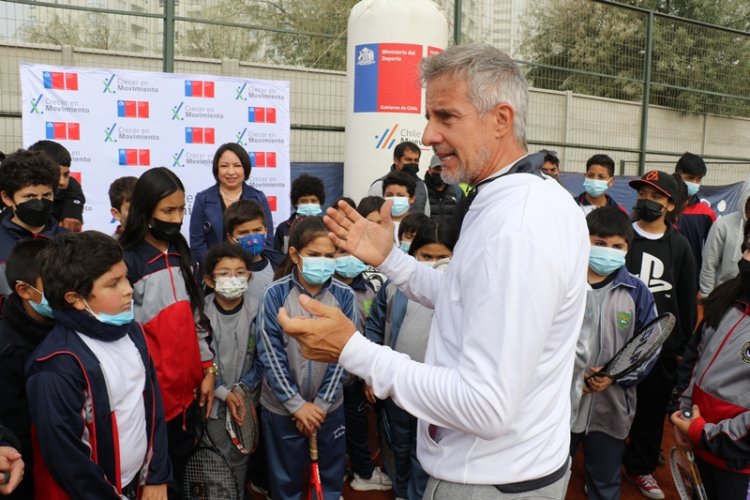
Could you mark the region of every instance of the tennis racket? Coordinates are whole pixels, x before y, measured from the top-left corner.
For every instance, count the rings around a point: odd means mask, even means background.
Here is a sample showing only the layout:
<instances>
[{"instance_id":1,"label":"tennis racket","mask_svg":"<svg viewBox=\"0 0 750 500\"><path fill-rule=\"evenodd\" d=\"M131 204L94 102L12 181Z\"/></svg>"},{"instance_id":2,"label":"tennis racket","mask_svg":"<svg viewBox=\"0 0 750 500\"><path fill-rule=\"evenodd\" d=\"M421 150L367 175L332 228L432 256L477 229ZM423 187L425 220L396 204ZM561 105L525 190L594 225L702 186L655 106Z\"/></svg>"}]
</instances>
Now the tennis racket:
<instances>
[{"instance_id":1,"label":"tennis racket","mask_svg":"<svg viewBox=\"0 0 750 500\"><path fill-rule=\"evenodd\" d=\"M708 500L704 485L692 451L683 449L674 446L670 451L670 470L677 490L681 500ZM690 410L682 410L683 417L689 420L693 415Z\"/></svg>"},{"instance_id":2,"label":"tennis racket","mask_svg":"<svg viewBox=\"0 0 750 500\"><path fill-rule=\"evenodd\" d=\"M610 361L606 363L600 371L586 378L586 384L591 377L605 376L615 380L622 378L640 367L653 357L672 332L676 320L674 315L670 313L663 313L639 330L621 350L616 353Z\"/></svg>"},{"instance_id":3,"label":"tennis racket","mask_svg":"<svg viewBox=\"0 0 750 500\"><path fill-rule=\"evenodd\" d=\"M241 496L236 478L229 462L218 450L211 439L207 429L207 423L203 422L201 435L206 437L207 445L200 438L198 447L188 459L183 477L182 488L182 494L183 500L241 500Z\"/></svg>"},{"instance_id":4,"label":"tennis racket","mask_svg":"<svg viewBox=\"0 0 750 500\"><path fill-rule=\"evenodd\" d=\"M254 452L257 446L259 437L259 428L257 415L250 392L241 385L232 389L232 392L240 397L244 405L245 412L242 424L238 424L231 416L231 412L227 409L226 414L226 430L233 445L244 455L248 455Z\"/></svg>"},{"instance_id":5,"label":"tennis racket","mask_svg":"<svg viewBox=\"0 0 750 500\"><path fill-rule=\"evenodd\" d=\"M311 465L310 474L310 488L309 496L310 500L324 500L320 476L318 460L317 432L315 430L309 438L309 449Z\"/></svg>"}]
</instances>

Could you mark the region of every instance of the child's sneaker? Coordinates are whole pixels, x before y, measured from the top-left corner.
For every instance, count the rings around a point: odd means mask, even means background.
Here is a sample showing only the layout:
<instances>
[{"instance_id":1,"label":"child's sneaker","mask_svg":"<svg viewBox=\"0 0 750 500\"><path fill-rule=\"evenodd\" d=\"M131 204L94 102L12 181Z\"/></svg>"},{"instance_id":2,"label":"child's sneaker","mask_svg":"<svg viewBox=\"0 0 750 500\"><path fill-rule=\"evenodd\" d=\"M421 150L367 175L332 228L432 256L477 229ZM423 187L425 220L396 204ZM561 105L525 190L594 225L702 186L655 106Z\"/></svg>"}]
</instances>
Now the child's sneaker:
<instances>
[{"instance_id":1,"label":"child's sneaker","mask_svg":"<svg viewBox=\"0 0 750 500\"><path fill-rule=\"evenodd\" d=\"M648 498L656 500L661 500L665 498L664 492L660 488L652 474L638 475L626 473L626 478L638 488L642 494Z\"/></svg>"},{"instance_id":2,"label":"child's sneaker","mask_svg":"<svg viewBox=\"0 0 750 500\"><path fill-rule=\"evenodd\" d=\"M371 491L375 490L380 491L384 491L392 489L392 483L386 474L381 471L379 467L376 466L373 471L371 478L365 480L356 473L353 474L353 478L350 485L353 490L360 491Z\"/></svg>"}]
</instances>

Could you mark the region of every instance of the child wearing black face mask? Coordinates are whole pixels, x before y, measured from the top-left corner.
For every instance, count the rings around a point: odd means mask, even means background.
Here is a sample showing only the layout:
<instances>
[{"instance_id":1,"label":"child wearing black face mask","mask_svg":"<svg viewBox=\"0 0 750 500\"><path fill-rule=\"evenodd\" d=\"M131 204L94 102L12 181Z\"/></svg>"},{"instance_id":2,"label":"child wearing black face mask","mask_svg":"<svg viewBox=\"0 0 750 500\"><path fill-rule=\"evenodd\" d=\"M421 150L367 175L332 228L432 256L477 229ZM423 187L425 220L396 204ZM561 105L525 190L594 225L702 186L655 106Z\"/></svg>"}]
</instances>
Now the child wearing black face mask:
<instances>
[{"instance_id":1,"label":"child wearing black face mask","mask_svg":"<svg viewBox=\"0 0 750 500\"><path fill-rule=\"evenodd\" d=\"M750 479L750 379L747 374L750 363L750 253L748 247L750 224L745 223L741 257L738 263L739 275L717 287L704 301L704 317L702 326L690 341L684 353L683 362L679 370L675 393L679 395L675 412L670 416L676 445L693 449L709 499L733 500L746 498ZM690 416L684 414L689 410Z\"/></svg>"},{"instance_id":2,"label":"child wearing black face mask","mask_svg":"<svg viewBox=\"0 0 750 500\"><path fill-rule=\"evenodd\" d=\"M135 319L142 324L156 368L161 388L169 441L169 453L174 471L174 480L169 489L170 498L179 498L179 487L187 458L193 449L199 406L204 414L209 415L212 405L216 371L213 352L210 346L210 331L203 310L203 297L192 271L190 249L180 231L185 209L184 187L178 177L166 167L150 169L140 177L133 190L127 223L119 240L125 251L124 258L128 268L128 277L134 289L133 295Z\"/></svg>"},{"instance_id":3,"label":"child wearing black face mask","mask_svg":"<svg viewBox=\"0 0 750 500\"><path fill-rule=\"evenodd\" d=\"M54 190L59 178L59 169L44 153L19 150L4 159L0 168L0 196L7 209L0 217L0 264L0 292L0 296L6 297L12 292L5 278L4 265L17 242L30 238L39 237L52 237L65 231L51 215L53 206Z\"/></svg>"},{"instance_id":4,"label":"child wearing black face mask","mask_svg":"<svg viewBox=\"0 0 750 500\"><path fill-rule=\"evenodd\" d=\"M665 498L652 474L657 465L662 438L665 412L674 385L678 364L677 357L681 355L695 325L696 311L696 266L689 242L671 226L679 209L683 204L687 191L682 180L670 174L654 170L630 182L630 186L638 191L638 198L634 210L636 221L632 224L635 236L626 258L626 266L631 273L639 276L653 294L658 313L672 312L677 319L674 330L666 342L652 371L638 386L636 415L630 431L631 439L624 456L627 477L649 498Z\"/></svg>"}]
</instances>

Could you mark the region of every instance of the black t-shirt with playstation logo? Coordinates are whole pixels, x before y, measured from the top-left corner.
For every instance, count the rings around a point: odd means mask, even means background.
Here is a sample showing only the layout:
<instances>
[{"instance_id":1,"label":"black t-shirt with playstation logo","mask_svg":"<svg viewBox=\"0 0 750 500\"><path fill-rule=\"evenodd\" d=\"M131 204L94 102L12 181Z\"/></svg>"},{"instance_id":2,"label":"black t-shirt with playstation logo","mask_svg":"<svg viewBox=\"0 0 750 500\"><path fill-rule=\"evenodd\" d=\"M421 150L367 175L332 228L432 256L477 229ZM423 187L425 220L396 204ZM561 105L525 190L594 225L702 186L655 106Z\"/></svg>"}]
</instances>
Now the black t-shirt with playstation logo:
<instances>
[{"instance_id":1,"label":"black t-shirt with playstation logo","mask_svg":"<svg viewBox=\"0 0 750 500\"><path fill-rule=\"evenodd\" d=\"M654 296L658 314L668 312L673 313L677 319L674 330L662 348L662 355L681 356L695 324L697 291L695 262L688 240L670 226L662 236L647 234L634 223L634 238L629 248L626 260L626 265L630 273L639 277L647 286Z\"/></svg>"}]
</instances>

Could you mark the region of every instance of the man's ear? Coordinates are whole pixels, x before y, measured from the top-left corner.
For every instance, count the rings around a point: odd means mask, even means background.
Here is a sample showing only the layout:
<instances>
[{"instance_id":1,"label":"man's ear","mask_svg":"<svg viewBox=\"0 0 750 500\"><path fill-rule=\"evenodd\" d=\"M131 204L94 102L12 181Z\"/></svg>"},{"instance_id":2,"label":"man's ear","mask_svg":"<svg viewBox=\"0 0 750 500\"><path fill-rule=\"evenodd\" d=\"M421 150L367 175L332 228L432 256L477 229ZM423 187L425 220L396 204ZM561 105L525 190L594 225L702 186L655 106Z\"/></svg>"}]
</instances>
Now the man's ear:
<instances>
[{"instance_id":1,"label":"man's ear","mask_svg":"<svg viewBox=\"0 0 750 500\"><path fill-rule=\"evenodd\" d=\"M14 292L22 299L28 301L34 299L34 291L27 283L17 280L14 286Z\"/></svg>"},{"instance_id":2,"label":"man's ear","mask_svg":"<svg viewBox=\"0 0 750 500\"><path fill-rule=\"evenodd\" d=\"M408 198L410 206L414 204L416 199L416 195L413 195Z\"/></svg>"},{"instance_id":3,"label":"man's ear","mask_svg":"<svg viewBox=\"0 0 750 500\"><path fill-rule=\"evenodd\" d=\"M112 216L116 221L121 222L121 216L119 210L118 210L114 208L110 208L110 212Z\"/></svg>"},{"instance_id":4,"label":"man's ear","mask_svg":"<svg viewBox=\"0 0 750 500\"><path fill-rule=\"evenodd\" d=\"M514 120L516 112L512 105L506 102L500 102L489 112L492 113L493 123L497 137L503 137L514 133Z\"/></svg>"},{"instance_id":5,"label":"man's ear","mask_svg":"<svg viewBox=\"0 0 750 500\"><path fill-rule=\"evenodd\" d=\"M8 195L6 191L0 191L0 198L4 204L6 206L10 208L13 204L13 202L12 197Z\"/></svg>"}]
</instances>

